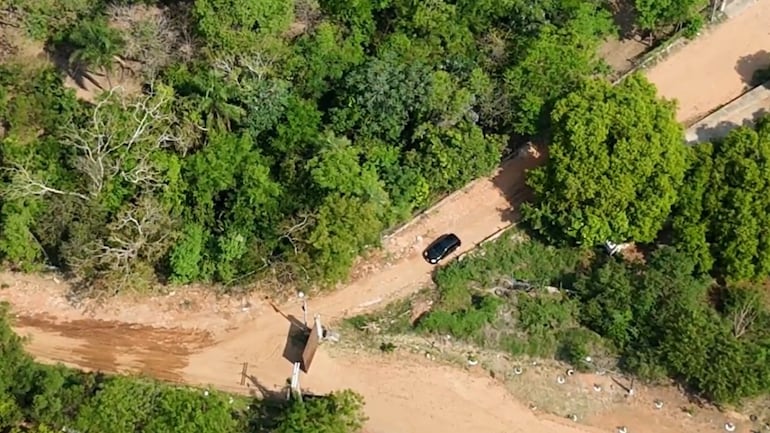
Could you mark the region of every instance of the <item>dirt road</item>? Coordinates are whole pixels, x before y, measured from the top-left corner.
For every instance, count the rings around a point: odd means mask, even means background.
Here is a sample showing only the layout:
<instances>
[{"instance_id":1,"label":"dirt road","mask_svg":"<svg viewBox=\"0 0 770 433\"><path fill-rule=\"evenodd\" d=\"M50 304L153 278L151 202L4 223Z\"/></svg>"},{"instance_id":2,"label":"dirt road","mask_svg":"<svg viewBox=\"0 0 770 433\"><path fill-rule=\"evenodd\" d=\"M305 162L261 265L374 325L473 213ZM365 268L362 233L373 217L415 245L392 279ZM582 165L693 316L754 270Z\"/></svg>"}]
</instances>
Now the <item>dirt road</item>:
<instances>
[{"instance_id":1,"label":"dirt road","mask_svg":"<svg viewBox=\"0 0 770 433\"><path fill-rule=\"evenodd\" d=\"M678 120L688 125L698 120L708 113L742 94L751 81L754 71L770 66L770 32L767 24L770 20L770 1L763 0L755 3L727 21L710 30L705 31L700 37L684 46L648 71L647 76L656 85L663 96L679 101Z\"/></svg>"},{"instance_id":2,"label":"dirt road","mask_svg":"<svg viewBox=\"0 0 770 433\"><path fill-rule=\"evenodd\" d=\"M283 354L291 320L302 316L296 300L274 310L257 298L214 300L209 297L189 293L157 298L139 305L123 299L111 300L101 309L88 314L70 307L61 299L62 287L51 281L5 273L1 281L11 286L0 291L0 300L9 300L18 314L16 328L20 333L33 336L28 349L41 360L112 371L141 371L166 380L211 385L236 392L251 393L261 387L270 391L283 387L292 367ZM499 432L588 433L600 430L554 418L535 415L521 403L512 400L499 383L486 378L422 361L375 358L365 355L334 358L321 349L309 374L302 378L303 385L317 392L350 387L366 396L370 433L452 432L458 431ZM532 149L504 165L493 177L478 180L384 242L390 263L370 263L359 269L360 279L329 295L310 300L310 309L329 321L377 306L412 292L430 281L430 268L418 254L431 239L446 231L455 231L463 240L463 252L515 219L517 205L528 196L523 184L523 171L542 162L545 156ZM686 120L728 101L739 93L750 68L734 69L738 58L754 55L763 47L770 48L764 27L770 16L770 1L765 1L674 54L647 73L666 97L680 99L679 119ZM628 405L622 418L630 420L635 432L647 433L675 431L679 423L672 414L664 415ZM619 417L610 412L587 421L608 431L616 427ZM243 363L248 361L251 380L240 384ZM708 428L690 427L684 431L713 431L713 423ZM646 422L657 415L662 425ZM761 62L743 62L760 67Z\"/></svg>"}]
</instances>

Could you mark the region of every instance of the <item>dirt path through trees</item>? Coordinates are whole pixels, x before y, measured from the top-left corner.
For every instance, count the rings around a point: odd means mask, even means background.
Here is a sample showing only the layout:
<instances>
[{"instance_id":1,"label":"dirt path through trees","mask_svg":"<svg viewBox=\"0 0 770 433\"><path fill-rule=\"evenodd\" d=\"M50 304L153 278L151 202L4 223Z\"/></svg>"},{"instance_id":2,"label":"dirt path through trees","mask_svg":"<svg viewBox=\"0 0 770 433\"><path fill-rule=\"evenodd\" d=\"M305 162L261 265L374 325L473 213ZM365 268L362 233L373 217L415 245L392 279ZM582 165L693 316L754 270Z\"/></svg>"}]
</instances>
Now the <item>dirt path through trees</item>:
<instances>
[{"instance_id":1,"label":"dirt path through trees","mask_svg":"<svg viewBox=\"0 0 770 433\"><path fill-rule=\"evenodd\" d=\"M107 308L87 316L61 302L61 287L42 279L27 278L28 284L13 286L16 276L7 274L1 279L12 286L0 291L0 300L10 300L17 314L16 327L23 334L33 336L29 351L44 361L62 361L85 368L96 368L112 371L142 371L164 379L212 385L222 389L245 393L255 392L256 384L271 391L282 388L292 368L284 353L291 317L303 317L297 300L274 310L254 299L242 309L235 300L221 301L199 298L189 306L188 299L145 304L140 310L121 300L109 301ZM318 392L351 386L366 397L370 433L477 431L482 432L593 432L598 430L547 417L536 417L527 407L508 396L502 386L487 378L469 375L460 370L417 361L403 362L366 356L332 358L321 349L310 374L303 377L303 384ZM352 315L410 293L429 282L431 269L418 254L434 237L451 230L462 238L465 252L489 235L516 220L515 204L526 198L523 171L543 161L545 156L533 149L503 166L494 176L474 182L385 243L391 262L365 268L357 281L327 296L309 300L311 313L321 313L326 322ZM680 101L679 119L685 121L728 102L740 93L753 68L763 66L762 47L770 49L770 40L765 26L770 16L770 3L765 0L678 51L647 73L663 95ZM254 385L240 385L243 362L248 362ZM594 424L611 430L618 417L598 417ZM645 432L644 420L653 414L640 408L637 432ZM42 296L30 295L32 286L47 286ZM210 330L210 334L190 331L194 328ZM680 425L672 418L664 418L674 426ZM176 328L160 331L151 327ZM633 411L623 416L637 417Z\"/></svg>"}]
</instances>

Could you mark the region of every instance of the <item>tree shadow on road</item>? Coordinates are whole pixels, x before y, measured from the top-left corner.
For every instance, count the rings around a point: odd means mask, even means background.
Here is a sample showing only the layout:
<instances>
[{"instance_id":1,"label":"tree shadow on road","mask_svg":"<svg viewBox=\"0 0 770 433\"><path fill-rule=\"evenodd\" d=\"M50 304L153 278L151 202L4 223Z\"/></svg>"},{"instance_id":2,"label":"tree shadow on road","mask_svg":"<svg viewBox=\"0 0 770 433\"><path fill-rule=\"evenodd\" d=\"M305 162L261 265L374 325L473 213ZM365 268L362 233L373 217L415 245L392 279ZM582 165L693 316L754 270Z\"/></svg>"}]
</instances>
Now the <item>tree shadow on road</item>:
<instances>
[{"instance_id":1,"label":"tree shadow on road","mask_svg":"<svg viewBox=\"0 0 770 433\"><path fill-rule=\"evenodd\" d=\"M528 170L539 167L544 164L547 159L547 146L530 144L518 150L515 156L503 163L499 171L492 177L492 183L503 193L509 205L503 209L498 209L504 222L515 223L521 218L520 209L522 204L533 199L533 192L526 184L526 174Z\"/></svg>"},{"instance_id":2,"label":"tree shadow on road","mask_svg":"<svg viewBox=\"0 0 770 433\"><path fill-rule=\"evenodd\" d=\"M279 401L281 402L286 400L287 393L289 385L288 384L279 390L274 390L269 388L263 384L253 375L247 375L247 387L250 389L249 394L253 397L268 401Z\"/></svg>"},{"instance_id":3,"label":"tree shadow on road","mask_svg":"<svg viewBox=\"0 0 770 433\"><path fill-rule=\"evenodd\" d=\"M765 107L753 113L750 118L745 119L739 124L729 121L722 121L714 125L702 125L696 129L694 140L691 137L687 144L694 144L704 142L711 142L723 139L732 130L740 126L750 127L760 118L768 114L769 112Z\"/></svg>"},{"instance_id":4,"label":"tree shadow on road","mask_svg":"<svg viewBox=\"0 0 770 433\"><path fill-rule=\"evenodd\" d=\"M741 57L736 64L735 69L740 76L743 82L749 87L754 87L770 80L770 53L765 50L761 50L753 54Z\"/></svg>"}]
</instances>

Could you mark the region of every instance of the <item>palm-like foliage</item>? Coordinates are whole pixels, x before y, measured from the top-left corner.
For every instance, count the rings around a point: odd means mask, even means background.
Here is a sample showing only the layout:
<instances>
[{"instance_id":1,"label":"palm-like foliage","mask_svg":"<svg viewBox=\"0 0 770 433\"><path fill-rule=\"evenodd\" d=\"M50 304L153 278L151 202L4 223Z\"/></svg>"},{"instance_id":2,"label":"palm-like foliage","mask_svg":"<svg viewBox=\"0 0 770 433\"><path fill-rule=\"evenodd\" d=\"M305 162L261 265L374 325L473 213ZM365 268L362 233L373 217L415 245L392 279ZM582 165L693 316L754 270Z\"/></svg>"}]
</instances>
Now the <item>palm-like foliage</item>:
<instances>
[{"instance_id":1,"label":"palm-like foliage","mask_svg":"<svg viewBox=\"0 0 770 433\"><path fill-rule=\"evenodd\" d=\"M118 31L109 27L106 21L96 19L81 22L67 35L66 40L74 49L70 59L77 69L100 69L106 72L111 71L114 57L122 50L125 43ZM109 82L109 73L106 74Z\"/></svg>"},{"instance_id":2,"label":"palm-like foliage","mask_svg":"<svg viewBox=\"0 0 770 433\"><path fill-rule=\"evenodd\" d=\"M240 122L246 114L246 110L235 103L236 97L240 92L238 86L234 84L225 82L211 72L194 77L190 85L194 91L199 110L206 115L210 122L214 122L208 126L218 126L220 129L231 130L232 126L232 122Z\"/></svg>"}]
</instances>

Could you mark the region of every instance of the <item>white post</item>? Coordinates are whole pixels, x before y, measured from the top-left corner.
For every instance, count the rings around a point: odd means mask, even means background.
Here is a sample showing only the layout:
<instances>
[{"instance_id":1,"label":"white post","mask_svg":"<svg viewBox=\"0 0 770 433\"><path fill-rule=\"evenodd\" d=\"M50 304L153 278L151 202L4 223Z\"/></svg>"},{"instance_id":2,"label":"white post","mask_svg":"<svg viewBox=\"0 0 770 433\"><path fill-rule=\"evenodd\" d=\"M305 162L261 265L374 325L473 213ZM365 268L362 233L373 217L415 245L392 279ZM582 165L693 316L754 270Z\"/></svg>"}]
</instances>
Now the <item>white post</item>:
<instances>
[{"instance_id":1,"label":"white post","mask_svg":"<svg viewBox=\"0 0 770 433\"><path fill-rule=\"evenodd\" d=\"M288 399L290 399L292 394L296 394L301 401L301 390L299 382L300 362L294 362L293 367L292 374L290 383Z\"/></svg>"},{"instance_id":2,"label":"white post","mask_svg":"<svg viewBox=\"0 0 770 433\"><path fill-rule=\"evenodd\" d=\"M720 8L720 12L724 13L728 0L722 0L721 3Z\"/></svg>"},{"instance_id":3,"label":"white post","mask_svg":"<svg viewBox=\"0 0 770 433\"><path fill-rule=\"evenodd\" d=\"M316 329L318 340L321 341L323 340L323 328L321 322L320 314L315 314L314 317L314 325Z\"/></svg>"},{"instance_id":4,"label":"white post","mask_svg":"<svg viewBox=\"0 0 770 433\"><path fill-rule=\"evenodd\" d=\"M304 293L305 292L300 292L299 291L298 296L302 301L303 321L304 324L307 329L307 299Z\"/></svg>"}]
</instances>

